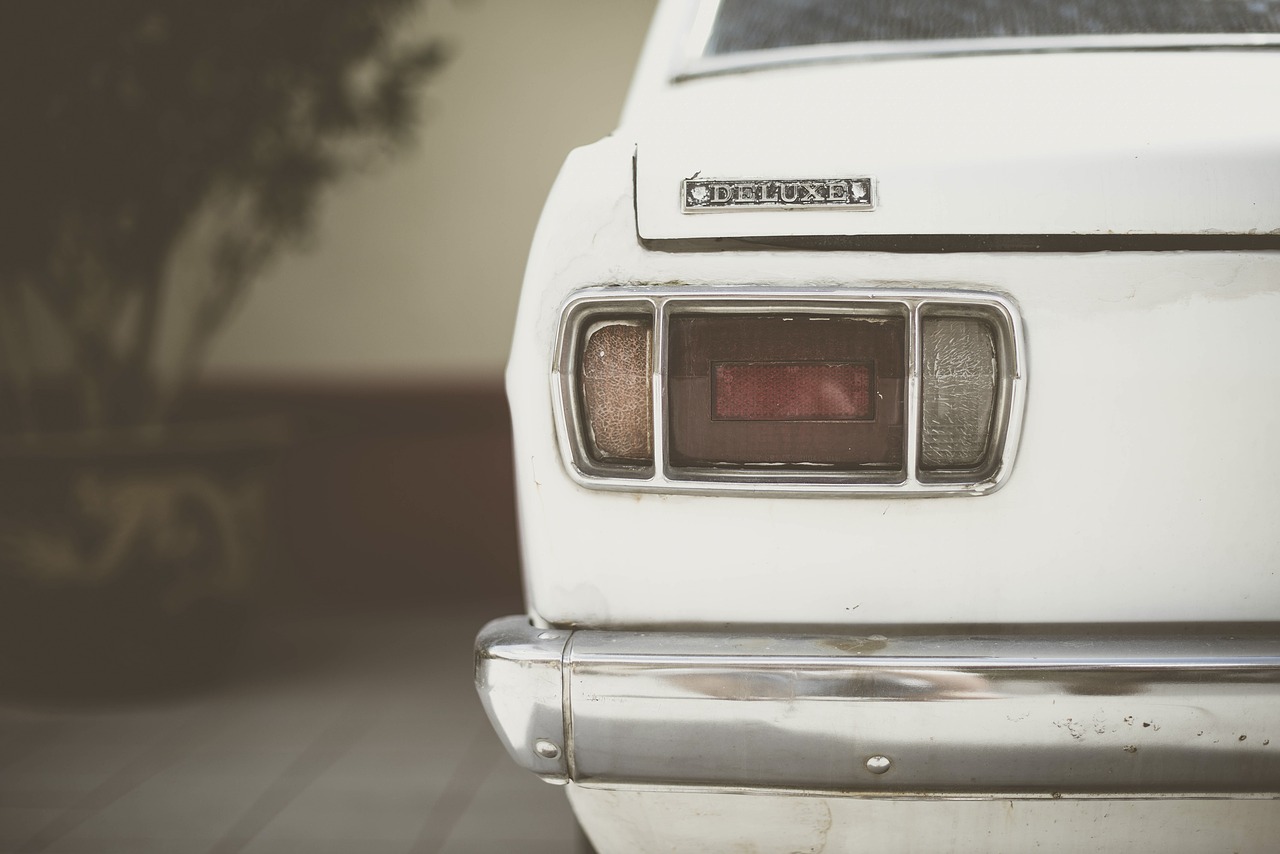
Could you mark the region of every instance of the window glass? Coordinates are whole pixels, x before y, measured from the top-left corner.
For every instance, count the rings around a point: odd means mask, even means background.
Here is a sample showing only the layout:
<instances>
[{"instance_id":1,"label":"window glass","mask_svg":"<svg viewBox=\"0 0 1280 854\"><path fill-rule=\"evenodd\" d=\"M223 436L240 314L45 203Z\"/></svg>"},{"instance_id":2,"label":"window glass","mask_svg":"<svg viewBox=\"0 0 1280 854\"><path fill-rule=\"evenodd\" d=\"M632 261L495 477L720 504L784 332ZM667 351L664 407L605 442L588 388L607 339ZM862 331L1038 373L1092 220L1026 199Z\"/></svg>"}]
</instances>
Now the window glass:
<instances>
[{"instance_id":1,"label":"window glass","mask_svg":"<svg viewBox=\"0 0 1280 854\"><path fill-rule=\"evenodd\" d=\"M706 49L708 55L796 46L856 42L1067 36L1092 36L1280 33L1280 0L1007 0L722 0Z\"/></svg>"}]
</instances>

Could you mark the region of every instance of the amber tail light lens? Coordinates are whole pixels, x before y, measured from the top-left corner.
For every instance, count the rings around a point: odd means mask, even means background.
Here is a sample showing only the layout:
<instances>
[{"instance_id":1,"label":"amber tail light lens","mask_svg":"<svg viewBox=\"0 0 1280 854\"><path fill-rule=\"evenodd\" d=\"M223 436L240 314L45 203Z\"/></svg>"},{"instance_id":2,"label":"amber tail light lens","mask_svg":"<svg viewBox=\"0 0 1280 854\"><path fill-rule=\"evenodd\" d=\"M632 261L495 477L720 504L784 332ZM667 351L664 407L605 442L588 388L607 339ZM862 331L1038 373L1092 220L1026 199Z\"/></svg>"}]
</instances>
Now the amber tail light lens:
<instances>
[{"instance_id":1,"label":"amber tail light lens","mask_svg":"<svg viewBox=\"0 0 1280 854\"><path fill-rule=\"evenodd\" d=\"M579 358L584 435L591 457L598 462L651 463L653 455L652 414L652 327L648 318L601 320L586 329Z\"/></svg>"}]
</instances>

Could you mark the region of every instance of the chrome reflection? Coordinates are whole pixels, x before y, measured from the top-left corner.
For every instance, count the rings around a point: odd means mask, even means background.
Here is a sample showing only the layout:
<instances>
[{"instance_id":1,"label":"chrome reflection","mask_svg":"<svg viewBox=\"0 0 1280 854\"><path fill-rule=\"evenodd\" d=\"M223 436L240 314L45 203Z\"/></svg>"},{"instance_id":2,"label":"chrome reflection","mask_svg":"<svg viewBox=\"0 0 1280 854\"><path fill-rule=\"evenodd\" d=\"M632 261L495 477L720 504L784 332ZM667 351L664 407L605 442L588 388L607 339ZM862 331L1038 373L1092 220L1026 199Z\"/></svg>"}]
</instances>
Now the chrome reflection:
<instances>
[{"instance_id":1,"label":"chrome reflection","mask_svg":"<svg viewBox=\"0 0 1280 854\"><path fill-rule=\"evenodd\" d=\"M1072 796L1280 796L1280 635L1257 638L932 637L872 638L698 633L577 631L546 641L521 617L491 623L478 639L477 681L490 716L515 760L548 779L592 785L829 792L871 796L1015 797Z\"/></svg>"},{"instance_id":2,"label":"chrome reflection","mask_svg":"<svg viewBox=\"0 0 1280 854\"><path fill-rule=\"evenodd\" d=\"M808 700L856 700L860 702L905 701L925 702L949 699L992 699L1000 696L986 676L953 670L854 668L847 667L819 669L795 668L778 671L754 672L746 675L736 670L708 667L663 673L655 676L675 695L698 696L731 701L750 701L804 698Z\"/></svg>"}]
</instances>

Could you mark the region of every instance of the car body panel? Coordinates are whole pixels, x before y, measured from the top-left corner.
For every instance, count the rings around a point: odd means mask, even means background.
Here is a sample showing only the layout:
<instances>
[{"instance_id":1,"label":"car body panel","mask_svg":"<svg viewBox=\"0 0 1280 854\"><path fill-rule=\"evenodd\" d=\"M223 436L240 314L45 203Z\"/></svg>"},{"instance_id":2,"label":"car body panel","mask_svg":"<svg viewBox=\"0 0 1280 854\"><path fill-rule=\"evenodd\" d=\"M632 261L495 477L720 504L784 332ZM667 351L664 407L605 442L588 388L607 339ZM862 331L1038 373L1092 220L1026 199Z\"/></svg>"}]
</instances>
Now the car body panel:
<instances>
[{"instance_id":1,"label":"car body panel","mask_svg":"<svg viewBox=\"0 0 1280 854\"><path fill-rule=\"evenodd\" d=\"M921 852L972 852L976 854L1024 854L1029 851L1069 854L1088 852L1195 854L1212 851L1258 854L1272 851L1280 831L1280 810L1274 800L1105 799L983 800L923 800L679 792L570 786L567 795L599 852L667 852L673 854L740 851L767 854L838 852Z\"/></svg>"},{"instance_id":2,"label":"car body panel","mask_svg":"<svg viewBox=\"0 0 1280 854\"><path fill-rule=\"evenodd\" d=\"M635 120L638 231L646 239L787 235L1118 234L1280 234L1280 117L1262 106L1280 100L1280 52L1171 52L986 56L807 66L689 80L671 88L653 121ZM872 176L879 187L876 211L738 209L689 216L680 209L680 179L696 175L708 179Z\"/></svg>"},{"instance_id":3,"label":"car body panel","mask_svg":"<svg viewBox=\"0 0 1280 854\"><path fill-rule=\"evenodd\" d=\"M1273 527L1280 468L1274 437L1280 434L1280 337L1280 252L966 253L948 255L785 251L654 252L636 243L627 165L632 146L616 137L573 154L552 193L531 259L507 375L514 420L526 590L532 612L549 623L606 626L739 622L760 624L1053 623L1280 620L1280 536ZM698 286L957 288L1005 294L1018 303L1028 330L1028 402L1017 463L1005 487L991 496L932 499L749 497L603 493L574 484L556 442L549 366L562 304L577 289L602 286L631 287L674 283Z\"/></svg>"}]
</instances>

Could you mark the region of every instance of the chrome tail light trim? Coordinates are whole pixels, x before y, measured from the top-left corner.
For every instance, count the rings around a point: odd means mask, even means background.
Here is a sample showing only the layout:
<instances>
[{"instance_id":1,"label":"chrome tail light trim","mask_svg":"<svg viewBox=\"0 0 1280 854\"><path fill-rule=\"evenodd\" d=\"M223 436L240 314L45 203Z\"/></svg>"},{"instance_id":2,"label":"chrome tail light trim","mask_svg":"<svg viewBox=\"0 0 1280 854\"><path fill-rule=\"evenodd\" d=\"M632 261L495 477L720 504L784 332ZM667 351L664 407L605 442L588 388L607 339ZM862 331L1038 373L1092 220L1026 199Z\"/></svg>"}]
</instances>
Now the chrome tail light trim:
<instances>
[{"instance_id":1,"label":"chrome tail light trim","mask_svg":"<svg viewBox=\"0 0 1280 854\"><path fill-rule=\"evenodd\" d=\"M559 444L569 474L579 485L595 489L673 493L835 495L979 495L992 493L1006 482L1014 463L1024 407L1026 379L1025 345L1020 314L1012 300L1002 295L979 291L869 288L855 289L603 287L578 291L562 305L551 371L552 398ZM904 467L899 471L770 471L751 468L676 468L669 461L667 393L669 324L672 312L735 313L793 312L808 310L861 315L905 314L907 318ZM990 441L992 448L983 467L973 472L922 472L919 461L921 404L921 327L924 314L982 314L997 331L1000 380ZM579 330L594 318L649 314L653 320L654 349L652 386L654 463L650 465L599 464L587 453L577 388Z\"/></svg>"}]
</instances>

